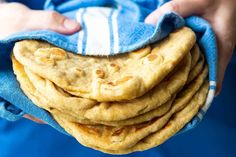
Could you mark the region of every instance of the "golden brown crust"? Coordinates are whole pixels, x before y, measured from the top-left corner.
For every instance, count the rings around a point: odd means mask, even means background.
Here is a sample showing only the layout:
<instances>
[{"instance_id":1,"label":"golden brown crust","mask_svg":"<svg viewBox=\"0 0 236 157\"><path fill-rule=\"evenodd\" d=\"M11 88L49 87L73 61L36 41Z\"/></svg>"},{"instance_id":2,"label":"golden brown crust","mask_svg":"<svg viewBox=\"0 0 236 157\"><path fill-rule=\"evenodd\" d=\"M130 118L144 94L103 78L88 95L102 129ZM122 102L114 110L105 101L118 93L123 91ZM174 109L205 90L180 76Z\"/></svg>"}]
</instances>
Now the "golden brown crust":
<instances>
[{"instance_id":1,"label":"golden brown crust","mask_svg":"<svg viewBox=\"0 0 236 157\"><path fill-rule=\"evenodd\" d=\"M14 55L18 61L30 70L38 75L51 81L68 92L74 95L93 99L99 101L114 101L131 100L144 94L155 86L160 83L163 78L177 65L190 50L193 46L196 40L195 35L191 29L184 27L172 33L168 37L151 48L148 46L134 53L130 52L131 53L109 57L94 57L82 56L70 53L66 53L62 50L46 43L42 42L26 40L28 41L21 41L16 44L14 48ZM84 70L84 75L79 76L72 70L76 67ZM95 72L98 68L104 72L104 76L100 77L94 76ZM115 70L110 70L110 65L113 63L117 65ZM144 53L137 53L141 51Z\"/></svg>"}]
</instances>

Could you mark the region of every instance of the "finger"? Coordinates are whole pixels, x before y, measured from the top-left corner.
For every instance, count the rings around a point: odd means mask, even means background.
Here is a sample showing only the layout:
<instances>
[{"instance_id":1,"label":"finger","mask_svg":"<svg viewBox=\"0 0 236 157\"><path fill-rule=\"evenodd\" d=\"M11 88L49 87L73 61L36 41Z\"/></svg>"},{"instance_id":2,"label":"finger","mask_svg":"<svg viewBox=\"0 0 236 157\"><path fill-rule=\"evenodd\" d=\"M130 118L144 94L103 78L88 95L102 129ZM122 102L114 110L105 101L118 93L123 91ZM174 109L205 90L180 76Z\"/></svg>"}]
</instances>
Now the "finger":
<instances>
[{"instance_id":1,"label":"finger","mask_svg":"<svg viewBox=\"0 0 236 157\"><path fill-rule=\"evenodd\" d=\"M233 46L226 44L225 43L227 42L218 42L219 47L218 50L219 48L218 64L217 81L216 96L219 95L220 92L222 88L222 84L224 79L225 73L226 70L232 56L233 48Z\"/></svg>"},{"instance_id":2,"label":"finger","mask_svg":"<svg viewBox=\"0 0 236 157\"><path fill-rule=\"evenodd\" d=\"M232 56L234 48L234 43L232 39L226 38L225 37L226 35L221 32L218 32L218 30L216 30L217 39L218 49L218 67L217 76L217 80L216 97L219 94L222 88L222 84L224 79L225 72Z\"/></svg>"},{"instance_id":3,"label":"finger","mask_svg":"<svg viewBox=\"0 0 236 157\"><path fill-rule=\"evenodd\" d=\"M24 117L37 123L42 124L46 124L46 123L39 119L27 114L25 114Z\"/></svg>"},{"instance_id":4,"label":"finger","mask_svg":"<svg viewBox=\"0 0 236 157\"><path fill-rule=\"evenodd\" d=\"M217 96L220 92L222 87L222 85L224 78L225 72L230 61L232 56L235 45L235 38L234 33L232 33L234 30L234 28L230 27L231 25L231 20L228 16L224 16L224 22L223 22L219 20L214 20L216 21L212 23L212 27L216 35L218 52L218 62L217 81L217 85L216 94ZM224 12L221 12L221 14L216 16L217 19L220 15L224 14Z\"/></svg>"},{"instance_id":5,"label":"finger","mask_svg":"<svg viewBox=\"0 0 236 157\"><path fill-rule=\"evenodd\" d=\"M153 24L155 25L157 22L158 18L167 12L175 12L180 15L180 16L185 17L195 14L201 14L205 9L208 6L209 0L173 0L169 2L164 4L164 5L157 9L149 15L147 17L145 20L146 23Z\"/></svg>"},{"instance_id":6,"label":"finger","mask_svg":"<svg viewBox=\"0 0 236 157\"><path fill-rule=\"evenodd\" d=\"M32 12L27 21L28 21L27 26L26 24L28 30L45 29L56 31L56 32L64 34L71 34L76 32L79 31L80 27L80 24L77 22L62 15L54 11L30 11Z\"/></svg>"}]
</instances>

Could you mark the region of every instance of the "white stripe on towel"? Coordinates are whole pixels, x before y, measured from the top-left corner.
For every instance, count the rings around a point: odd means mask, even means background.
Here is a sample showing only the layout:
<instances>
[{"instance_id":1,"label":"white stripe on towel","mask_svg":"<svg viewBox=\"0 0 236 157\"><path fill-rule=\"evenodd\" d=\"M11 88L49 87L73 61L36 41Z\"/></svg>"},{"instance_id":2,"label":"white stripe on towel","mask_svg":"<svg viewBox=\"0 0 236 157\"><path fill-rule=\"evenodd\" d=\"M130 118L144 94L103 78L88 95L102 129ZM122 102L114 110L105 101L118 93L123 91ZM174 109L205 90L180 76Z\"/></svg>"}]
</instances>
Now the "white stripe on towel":
<instances>
[{"instance_id":1,"label":"white stripe on towel","mask_svg":"<svg viewBox=\"0 0 236 157\"><path fill-rule=\"evenodd\" d=\"M216 86L216 81L208 81L210 82L210 86Z\"/></svg>"},{"instance_id":2,"label":"white stripe on towel","mask_svg":"<svg viewBox=\"0 0 236 157\"><path fill-rule=\"evenodd\" d=\"M78 37L78 43L77 44L78 50L77 50L79 54L82 54L82 50L83 46L82 43L84 34L84 30L82 29L81 29L79 34ZM80 22L78 23L82 24L82 13L84 12L84 8L80 9L79 9L76 14L76 18L77 22Z\"/></svg>"},{"instance_id":3,"label":"white stripe on towel","mask_svg":"<svg viewBox=\"0 0 236 157\"><path fill-rule=\"evenodd\" d=\"M212 102L215 95L215 90L211 89L209 89L209 90L205 104L202 108L202 109L205 113L208 109L211 103Z\"/></svg>"},{"instance_id":4,"label":"white stripe on towel","mask_svg":"<svg viewBox=\"0 0 236 157\"><path fill-rule=\"evenodd\" d=\"M115 10L112 16L112 17L111 21L112 19L113 34L113 47L114 45L113 49L113 53L115 54L119 53L119 39L118 24L117 19L119 11L119 9L117 10Z\"/></svg>"},{"instance_id":5,"label":"white stripe on towel","mask_svg":"<svg viewBox=\"0 0 236 157\"><path fill-rule=\"evenodd\" d=\"M86 26L87 30L87 34L86 45L82 45L86 47L86 55L109 55L110 49L110 34L108 22L108 17L111 11L111 9L105 7L101 9L101 7L93 7L89 8L86 8L86 12L83 16L83 21ZM78 13L79 14L80 14L79 10ZM78 39L81 40L81 38ZM80 44L77 45L80 46ZM80 50L79 53L81 52Z\"/></svg>"}]
</instances>

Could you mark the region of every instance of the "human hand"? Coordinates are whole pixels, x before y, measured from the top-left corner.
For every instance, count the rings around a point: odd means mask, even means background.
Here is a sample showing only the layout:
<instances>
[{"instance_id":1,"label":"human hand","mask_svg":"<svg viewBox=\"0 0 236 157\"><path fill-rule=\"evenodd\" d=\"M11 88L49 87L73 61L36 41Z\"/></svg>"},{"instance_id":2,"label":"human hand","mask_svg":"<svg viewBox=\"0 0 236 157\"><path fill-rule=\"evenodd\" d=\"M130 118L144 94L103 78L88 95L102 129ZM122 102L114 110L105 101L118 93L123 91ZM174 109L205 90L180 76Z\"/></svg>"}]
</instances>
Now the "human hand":
<instances>
[{"instance_id":1,"label":"human hand","mask_svg":"<svg viewBox=\"0 0 236 157\"><path fill-rule=\"evenodd\" d=\"M80 30L80 25L75 21L68 18L54 11L50 11L32 10L23 5L19 3L4 3L0 5L0 39L2 39L12 34L22 31L34 30L45 29L56 31L56 32L64 34L71 34L76 32Z\"/></svg>"},{"instance_id":2,"label":"human hand","mask_svg":"<svg viewBox=\"0 0 236 157\"><path fill-rule=\"evenodd\" d=\"M64 34L71 34L76 32L80 30L80 26L76 21L72 20L71 20L60 14L56 12L52 11L40 11L32 10L23 5L19 3L2 3L4 4L0 4L0 39L2 39L12 34L22 31L32 30L45 29L51 30ZM41 124L45 124L44 122L30 115L26 114L25 113L24 117L33 121Z\"/></svg>"},{"instance_id":3,"label":"human hand","mask_svg":"<svg viewBox=\"0 0 236 157\"><path fill-rule=\"evenodd\" d=\"M148 16L145 20L146 23L153 24L155 25L159 17L165 13L170 11L174 11L183 17L185 17L193 15L197 15L202 17L208 21L211 25L216 35L217 40L218 52L218 69L217 84L217 88L216 93L218 94L221 90L225 72L228 64L229 63L235 47L236 41L236 0L173 0L163 5L157 9Z\"/></svg>"}]
</instances>

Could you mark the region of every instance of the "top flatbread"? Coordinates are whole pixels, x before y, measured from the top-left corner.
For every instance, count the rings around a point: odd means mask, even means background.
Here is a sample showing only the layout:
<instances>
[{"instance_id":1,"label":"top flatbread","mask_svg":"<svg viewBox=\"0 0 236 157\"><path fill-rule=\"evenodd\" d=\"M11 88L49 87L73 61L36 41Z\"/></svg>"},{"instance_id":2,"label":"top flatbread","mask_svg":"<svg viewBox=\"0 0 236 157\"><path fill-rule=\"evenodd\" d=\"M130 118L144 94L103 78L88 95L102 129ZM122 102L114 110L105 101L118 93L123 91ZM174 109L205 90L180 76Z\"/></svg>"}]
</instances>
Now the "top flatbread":
<instances>
[{"instance_id":1,"label":"top flatbread","mask_svg":"<svg viewBox=\"0 0 236 157\"><path fill-rule=\"evenodd\" d=\"M12 58L14 71L17 76L18 81L22 84L28 80L22 79L27 77L32 83L37 90L40 97L44 97L51 102L46 108L56 108L64 112L68 111L70 114L74 114L80 119L89 119L93 121L118 121L134 117L138 115L143 114L160 106L166 102L179 90L183 87L187 80L190 69L191 61L191 55L187 54L185 58L181 62L174 70L175 72L171 75L163 80L160 84L153 88L153 89L142 96L132 100L120 102L102 102L100 103L89 99L78 97L71 96L55 85L50 81L40 77L31 72L27 69L22 66L14 57ZM27 76L23 76L24 71L26 70Z\"/></svg>"},{"instance_id":2,"label":"top flatbread","mask_svg":"<svg viewBox=\"0 0 236 157\"><path fill-rule=\"evenodd\" d=\"M133 99L142 95L158 84L176 66L191 49L195 43L196 39L194 32L191 29L184 27L172 33L165 39L152 47L148 46L137 51L126 54L109 57L92 57L76 55L71 53L68 53L61 49L52 46L52 45L39 41L23 41L16 43L13 51L16 58L22 65L38 75L53 82L58 86L62 88L66 91L74 95L97 100L98 101L117 101Z\"/></svg>"}]
</instances>

